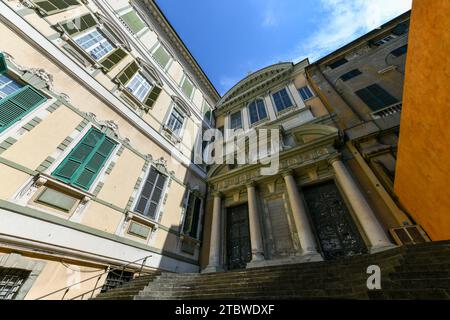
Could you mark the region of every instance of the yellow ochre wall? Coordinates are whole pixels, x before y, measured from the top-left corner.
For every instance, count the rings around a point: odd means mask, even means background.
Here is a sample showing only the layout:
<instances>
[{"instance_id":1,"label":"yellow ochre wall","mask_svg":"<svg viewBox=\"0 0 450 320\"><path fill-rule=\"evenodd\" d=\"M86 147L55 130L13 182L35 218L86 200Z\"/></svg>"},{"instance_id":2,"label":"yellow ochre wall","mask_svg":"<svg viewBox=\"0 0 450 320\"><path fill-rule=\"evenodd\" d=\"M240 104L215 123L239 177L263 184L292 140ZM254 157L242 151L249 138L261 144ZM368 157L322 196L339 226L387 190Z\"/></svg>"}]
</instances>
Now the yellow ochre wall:
<instances>
[{"instance_id":1,"label":"yellow ochre wall","mask_svg":"<svg viewBox=\"0 0 450 320\"><path fill-rule=\"evenodd\" d=\"M448 33L450 29L450 21L447 16L450 11L450 0L415 0L413 3L407 60L397 164L395 182L395 191L400 201L412 216L425 230L432 240L441 240L450 239L450 190L449 186L450 174L450 105L449 101L450 85L450 39Z\"/></svg>"}]
</instances>

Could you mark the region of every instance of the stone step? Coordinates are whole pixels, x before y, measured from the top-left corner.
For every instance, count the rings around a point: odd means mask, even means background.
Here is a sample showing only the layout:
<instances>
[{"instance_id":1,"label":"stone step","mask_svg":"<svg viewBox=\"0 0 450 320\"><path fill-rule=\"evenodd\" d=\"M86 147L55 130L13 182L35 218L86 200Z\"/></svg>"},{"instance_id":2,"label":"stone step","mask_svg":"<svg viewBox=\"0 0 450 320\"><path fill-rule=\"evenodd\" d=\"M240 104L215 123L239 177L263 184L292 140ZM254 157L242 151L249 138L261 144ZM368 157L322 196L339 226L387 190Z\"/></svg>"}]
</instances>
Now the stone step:
<instances>
[{"instance_id":1,"label":"stone step","mask_svg":"<svg viewBox=\"0 0 450 320\"><path fill-rule=\"evenodd\" d=\"M448 278L439 278L417 279L401 279L389 281L382 281L382 288L385 289L450 289L450 277Z\"/></svg>"},{"instance_id":2,"label":"stone step","mask_svg":"<svg viewBox=\"0 0 450 320\"><path fill-rule=\"evenodd\" d=\"M430 272L420 271L403 271L401 272L397 272L390 274L390 279L394 280L397 279L423 279L442 278L450 278L450 271L434 271Z\"/></svg>"},{"instance_id":3,"label":"stone step","mask_svg":"<svg viewBox=\"0 0 450 320\"><path fill-rule=\"evenodd\" d=\"M402 289L389 289L387 290L374 290L368 291L368 295L370 299L384 299L382 300L391 299L405 300L418 299L424 300L426 299L430 299L434 300L439 299L450 299L450 291L441 289L422 289L418 290Z\"/></svg>"},{"instance_id":4,"label":"stone step","mask_svg":"<svg viewBox=\"0 0 450 320\"><path fill-rule=\"evenodd\" d=\"M405 264L399 265L395 267L395 271L400 272L404 271L408 271L415 272L413 271L426 272L442 271L449 270L450 272L450 262L441 262L443 263L413 264Z\"/></svg>"}]
</instances>

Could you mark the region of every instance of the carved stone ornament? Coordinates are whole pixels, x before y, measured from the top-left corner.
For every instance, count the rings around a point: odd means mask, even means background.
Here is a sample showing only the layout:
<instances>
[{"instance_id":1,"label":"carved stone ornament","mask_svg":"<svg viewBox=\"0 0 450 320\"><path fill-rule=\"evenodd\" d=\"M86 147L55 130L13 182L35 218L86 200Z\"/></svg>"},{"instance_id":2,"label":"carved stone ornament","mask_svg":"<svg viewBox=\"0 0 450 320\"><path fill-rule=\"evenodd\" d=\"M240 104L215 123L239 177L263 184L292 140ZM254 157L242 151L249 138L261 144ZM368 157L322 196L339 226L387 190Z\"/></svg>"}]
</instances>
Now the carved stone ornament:
<instances>
[{"instance_id":1,"label":"carved stone ornament","mask_svg":"<svg viewBox=\"0 0 450 320\"><path fill-rule=\"evenodd\" d=\"M42 68L28 68L21 65L16 62L13 56L6 52L3 52L6 60L10 63L18 70L22 72L30 74L39 78L45 83L45 87L50 91L61 97L64 101L70 102L70 96L65 93L61 93L55 90L53 83L54 79L52 75Z\"/></svg>"}]
</instances>

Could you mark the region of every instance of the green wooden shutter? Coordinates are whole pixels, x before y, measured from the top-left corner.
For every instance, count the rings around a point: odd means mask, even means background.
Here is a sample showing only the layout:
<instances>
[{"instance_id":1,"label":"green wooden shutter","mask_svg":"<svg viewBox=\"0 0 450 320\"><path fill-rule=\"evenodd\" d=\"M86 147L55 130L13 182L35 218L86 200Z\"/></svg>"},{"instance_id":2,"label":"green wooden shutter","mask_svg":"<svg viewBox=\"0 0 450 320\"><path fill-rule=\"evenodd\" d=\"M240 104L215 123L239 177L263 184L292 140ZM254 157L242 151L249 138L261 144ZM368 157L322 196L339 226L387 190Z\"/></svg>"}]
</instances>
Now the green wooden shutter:
<instances>
[{"instance_id":1,"label":"green wooden shutter","mask_svg":"<svg viewBox=\"0 0 450 320\"><path fill-rule=\"evenodd\" d=\"M5 73L7 70L8 69L5 57L3 53L0 53L0 74Z\"/></svg>"},{"instance_id":2,"label":"green wooden shutter","mask_svg":"<svg viewBox=\"0 0 450 320\"><path fill-rule=\"evenodd\" d=\"M37 90L30 86L26 86L21 89L1 100L0 101L0 133L6 129L16 122L23 118L23 116L27 114L48 99L45 96Z\"/></svg>"},{"instance_id":3,"label":"green wooden shutter","mask_svg":"<svg viewBox=\"0 0 450 320\"><path fill-rule=\"evenodd\" d=\"M130 63L116 76L116 81L117 81L123 85L126 85L139 69L139 66L136 61L134 61Z\"/></svg>"},{"instance_id":4,"label":"green wooden shutter","mask_svg":"<svg viewBox=\"0 0 450 320\"><path fill-rule=\"evenodd\" d=\"M127 55L126 51L122 48L117 48L99 62L107 72L108 71L109 71L127 56Z\"/></svg>"},{"instance_id":5,"label":"green wooden shutter","mask_svg":"<svg viewBox=\"0 0 450 320\"><path fill-rule=\"evenodd\" d=\"M129 12L121 16L121 17L125 23L126 23L133 33L137 33L145 27L145 24L140 18L135 11L133 11L133 10Z\"/></svg>"},{"instance_id":6,"label":"green wooden shutter","mask_svg":"<svg viewBox=\"0 0 450 320\"><path fill-rule=\"evenodd\" d=\"M52 175L63 181L74 185L86 190L88 190L97 175L102 168L115 147L116 146L116 142L105 136L105 134L94 128L91 128L87 134L83 138L74 148L55 170Z\"/></svg>"},{"instance_id":7,"label":"green wooden shutter","mask_svg":"<svg viewBox=\"0 0 450 320\"><path fill-rule=\"evenodd\" d=\"M159 96L162 90L163 89L156 85L152 88L152 89L148 95L144 100L144 105L150 109L151 109Z\"/></svg>"},{"instance_id":8,"label":"green wooden shutter","mask_svg":"<svg viewBox=\"0 0 450 320\"><path fill-rule=\"evenodd\" d=\"M70 35L73 35L81 32L95 26L98 23L91 13L79 17L65 22L59 25Z\"/></svg>"},{"instance_id":9,"label":"green wooden shutter","mask_svg":"<svg viewBox=\"0 0 450 320\"><path fill-rule=\"evenodd\" d=\"M40 11L46 15L50 15L57 12L60 12L73 6L79 5L79 2L76 0L46 0L44 1L34 1L34 3L40 10Z\"/></svg>"}]
</instances>

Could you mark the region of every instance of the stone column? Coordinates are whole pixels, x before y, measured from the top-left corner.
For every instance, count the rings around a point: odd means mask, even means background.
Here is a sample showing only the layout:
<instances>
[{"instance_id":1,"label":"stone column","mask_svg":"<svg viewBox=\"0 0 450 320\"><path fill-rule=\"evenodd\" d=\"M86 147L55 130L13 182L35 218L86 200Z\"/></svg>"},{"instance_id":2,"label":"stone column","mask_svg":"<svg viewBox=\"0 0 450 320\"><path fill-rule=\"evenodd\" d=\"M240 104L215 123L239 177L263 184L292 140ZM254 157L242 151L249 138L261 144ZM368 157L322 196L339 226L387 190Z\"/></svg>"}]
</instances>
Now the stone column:
<instances>
[{"instance_id":1,"label":"stone column","mask_svg":"<svg viewBox=\"0 0 450 320\"><path fill-rule=\"evenodd\" d=\"M211 228L210 246L209 255L209 259L208 266L202 271L205 273L224 271L220 264L220 260L221 234L222 230L221 225L221 193L217 192L213 194L214 199L213 206L213 210Z\"/></svg>"},{"instance_id":2,"label":"stone column","mask_svg":"<svg viewBox=\"0 0 450 320\"><path fill-rule=\"evenodd\" d=\"M256 192L255 187L253 183L249 183L246 185L247 189L248 200L249 220L250 236L251 242L252 258L252 262L260 261L264 260L264 252L260 224L258 214L258 210Z\"/></svg>"},{"instance_id":3,"label":"stone column","mask_svg":"<svg viewBox=\"0 0 450 320\"><path fill-rule=\"evenodd\" d=\"M316 241L313 233L312 228L307 215L306 209L302 200L292 172L288 171L283 173L284 180L286 184L289 200L293 215L298 235L302 249L304 254L318 254Z\"/></svg>"},{"instance_id":4,"label":"stone column","mask_svg":"<svg viewBox=\"0 0 450 320\"><path fill-rule=\"evenodd\" d=\"M329 161L334 170L337 179L352 207L354 212L370 243L371 249L374 248L393 246L392 242L390 241L369 205L342 161L341 161L339 157L335 157Z\"/></svg>"}]
</instances>

